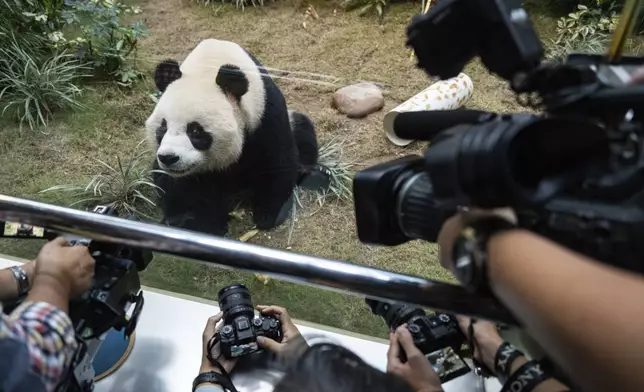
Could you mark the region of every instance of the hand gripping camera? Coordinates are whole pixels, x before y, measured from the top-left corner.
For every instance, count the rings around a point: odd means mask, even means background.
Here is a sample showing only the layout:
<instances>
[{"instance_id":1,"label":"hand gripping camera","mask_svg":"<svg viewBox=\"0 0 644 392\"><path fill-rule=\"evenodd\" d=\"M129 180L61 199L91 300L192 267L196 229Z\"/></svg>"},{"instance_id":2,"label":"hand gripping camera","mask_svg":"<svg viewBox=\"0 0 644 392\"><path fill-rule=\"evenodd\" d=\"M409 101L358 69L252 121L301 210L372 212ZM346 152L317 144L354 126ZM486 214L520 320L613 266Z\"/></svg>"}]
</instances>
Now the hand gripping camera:
<instances>
[{"instance_id":1,"label":"hand gripping camera","mask_svg":"<svg viewBox=\"0 0 644 392\"><path fill-rule=\"evenodd\" d=\"M223 313L224 324L218 333L217 339L220 343L221 353L225 358L235 358L262 351L256 341L258 336L264 336L278 342L282 341L282 332L280 320L272 316L259 316L255 317L250 292L242 283L222 288L218 294L218 300L219 306Z\"/></svg>"},{"instance_id":2,"label":"hand gripping camera","mask_svg":"<svg viewBox=\"0 0 644 392\"><path fill-rule=\"evenodd\" d=\"M443 383L469 372L469 367L458 354L466 340L454 318L445 313L427 314L420 308L413 308L403 304L383 302L367 298L365 301L375 315L382 317L391 331L397 329L400 325L407 324L407 328L413 337L414 345L425 355L432 365ZM401 349L400 354L401 361L406 362L405 352Z\"/></svg>"},{"instance_id":3,"label":"hand gripping camera","mask_svg":"<svg viewBox=\"0 0 644 392\"><path fill-rule=\"evenodd\" d=\"M154 258L150 251L139 249L124 245L97 241L70 235L64 235L69 244L87 246L92 256L96 261L94 277L90 289L77 298L71 300L69 310L79 344L68 372L56 388L57 392L85 392L93 390L94 371L92 362L103 341L103 337L110 329L125 330L124 335L129 336L134 332L144 304L144 300L139 278L139 272L145 269ZM53 239L58 237L61 233L29 225L9 222L0 222L3 230L0 236L4 238L39 239ZM113 207L98 205L91 212L102 215L117 216L117 211ZM4 312L9 313L23 301L24 296L3 308ZM127 219L139 220L133 216Z\"/></svg>"}]
</instances>

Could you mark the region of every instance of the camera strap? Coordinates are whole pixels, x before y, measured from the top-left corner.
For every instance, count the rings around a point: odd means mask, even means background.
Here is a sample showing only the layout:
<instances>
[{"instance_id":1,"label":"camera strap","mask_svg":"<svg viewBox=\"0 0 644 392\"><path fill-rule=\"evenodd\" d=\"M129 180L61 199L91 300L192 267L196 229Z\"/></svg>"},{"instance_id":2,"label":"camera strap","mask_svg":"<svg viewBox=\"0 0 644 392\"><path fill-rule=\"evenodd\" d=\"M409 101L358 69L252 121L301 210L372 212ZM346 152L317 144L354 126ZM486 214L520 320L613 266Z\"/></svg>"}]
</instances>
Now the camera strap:
<instances>
[{"instance_id":1,"label":"camera strap","mask_svg":"<svg viewBox=\"0 0 644 392\"><path fill-rule=\"evenodd\" d=\"M532 392L537 386L551 377L551 373L545 370L539 361L535 360L531 360L527 362L514 372L504 384L501 392Z\"/></svg>"},{"instance_id":2,"label":"camera strap","mask_svg":"<svg viewBox=\"0 0 644 392\"><path fill-rule=\"evenodd\" d=\"M482 378L487 378L495 374L489 369L485 365L474 358L474 352L478 345L476 340L474 336L474 325L477 320L471 317L468 329L468 345L470 349L470 353L472 361L474 365L476 375Z\"/></svg>"},{"instance_id":3,"label":"camera strap","mask_svg":"<svg viewBox=\"0 0 644 392\"><path fill-rule=\"evenodd\" d=\"M219 356L221 356L221 352L217 358L213 358L211 353L215 345L219 342L218 335L216 334L208 341L208 346L207 357L210 363L217 367L221 373L221 376L218 381L225 390L231 392L238 392L233 383L228 373L218 360Z\"/></svg>"}]
</instances>

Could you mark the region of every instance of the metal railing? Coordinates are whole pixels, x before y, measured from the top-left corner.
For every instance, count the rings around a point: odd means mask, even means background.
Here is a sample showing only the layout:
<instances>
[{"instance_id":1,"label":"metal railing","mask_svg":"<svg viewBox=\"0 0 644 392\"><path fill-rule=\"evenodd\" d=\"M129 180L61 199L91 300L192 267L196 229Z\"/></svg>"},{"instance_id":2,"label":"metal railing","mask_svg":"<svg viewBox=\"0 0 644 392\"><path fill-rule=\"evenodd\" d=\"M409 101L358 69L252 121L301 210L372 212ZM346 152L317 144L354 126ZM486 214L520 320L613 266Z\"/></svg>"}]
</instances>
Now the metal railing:
<instances>
[{"instance_id":1,"label":"metal railing","mask_svg":"<svg viewBox=\"0 0 644 392\"><path fill-rule=\"evenodd\" d=\"M480 317L511 324L517 324L511 314L493 298L473 295L459 286L351 263L320 258L241 242L190 231L76 210L9 196L0 195L0 220L20 222L102 241L125 244L164 253L186 257L205 264L254 272L301 284L307 284L337 291L367 296L379 299L394 300L445 311Z\"/></svg>"}]
</instances>

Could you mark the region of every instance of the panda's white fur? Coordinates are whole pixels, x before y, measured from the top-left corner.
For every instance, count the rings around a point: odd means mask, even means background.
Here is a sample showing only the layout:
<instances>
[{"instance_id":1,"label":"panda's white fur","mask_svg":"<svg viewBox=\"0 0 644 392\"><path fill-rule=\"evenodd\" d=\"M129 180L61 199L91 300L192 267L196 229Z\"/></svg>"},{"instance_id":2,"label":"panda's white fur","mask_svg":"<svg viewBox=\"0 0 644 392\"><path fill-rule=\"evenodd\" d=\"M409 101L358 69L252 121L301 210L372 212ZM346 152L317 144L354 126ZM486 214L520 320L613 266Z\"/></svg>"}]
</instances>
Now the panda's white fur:
<instances>
[{"instance_id":1,"label":"panda's white fur","mask_svg":"<svg viewBox=\"0 0 644 392\"><path fill-rule=\"evenodd\" d=\"M170 84L160 98L153 112L146 122L147 135L158 155L163 154L173 154L179 156L180 160L168 174L178 176L183 176L197 172L225 169L238 160L242 152L244 141L244 130L251 132L261 123L265 106L265 87L257 65L244 49L235 43L213 39L207 39L200 42L180 65L182 76ZM216 78L221 66L227 64L237 66L243 71L248 81L248 92L242 96L239 104L234 97L225 95L216 82ZM185 125L194 121L200 123L213 138L212 147L205 151L196 150L187 135ZM157 150L155 133L165 118L167 125L167 131ZM159 161L160 167L165 170L164 165Z\"/></svg>"}]
</instances>

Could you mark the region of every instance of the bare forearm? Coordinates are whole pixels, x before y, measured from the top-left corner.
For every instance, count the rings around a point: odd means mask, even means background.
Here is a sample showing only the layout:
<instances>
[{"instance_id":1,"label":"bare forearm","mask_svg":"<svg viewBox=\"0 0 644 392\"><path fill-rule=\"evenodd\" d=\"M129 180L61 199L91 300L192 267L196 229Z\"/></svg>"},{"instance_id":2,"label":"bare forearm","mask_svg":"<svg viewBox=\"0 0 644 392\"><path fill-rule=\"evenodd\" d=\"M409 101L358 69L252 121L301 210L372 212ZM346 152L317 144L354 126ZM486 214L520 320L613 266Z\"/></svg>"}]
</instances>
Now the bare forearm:
<instances>
[{"instance_id":1,"label":"bare forearm","mask_svg":"<svg viewBox=\"0 0 644 392\"><path fill-rule=\"evenodd\" d=\"M46 302L62 310L66 313L69 313L69 303L70 289L69 285L66 285L63 280L47 274L37 274L34 279L34 282L28 295L26 301L31 302Z\"/></svg>"},{"instance_id":2,"label":"bare forearm","mask_svg":"<svg viewBox=\"0 0 644 392\"><path fill-rule=\"evenodd\" d=\"M644 384L644 374L640 369L640 361L644 345L641 334L644 329L644 318L640 299L644 297L644 278L618 270L574 253L552 242L525 231L512 231L493 236L488 245L490 283L495 294L516 316L557 363L561 364L584 390L591 391L620 390L636 390Z\"/></svg>"}]
</instances>

